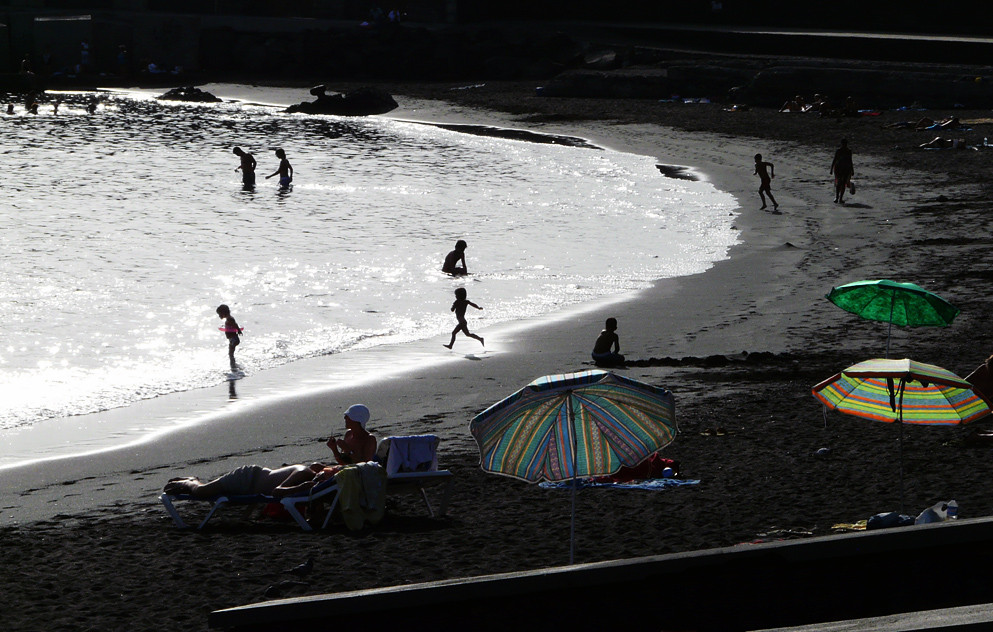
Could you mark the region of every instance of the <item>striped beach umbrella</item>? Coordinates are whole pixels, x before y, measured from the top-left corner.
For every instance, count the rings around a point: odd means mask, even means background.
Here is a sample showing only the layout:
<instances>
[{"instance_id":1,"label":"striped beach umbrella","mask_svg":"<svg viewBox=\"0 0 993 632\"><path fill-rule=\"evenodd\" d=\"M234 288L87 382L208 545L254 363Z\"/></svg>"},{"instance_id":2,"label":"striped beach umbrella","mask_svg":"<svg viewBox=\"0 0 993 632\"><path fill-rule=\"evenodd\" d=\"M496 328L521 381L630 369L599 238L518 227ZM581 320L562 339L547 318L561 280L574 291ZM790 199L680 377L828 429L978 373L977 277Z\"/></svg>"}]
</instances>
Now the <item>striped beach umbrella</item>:
<instances>
[{"instance_id":1,"label":"striped beach umbrella","mask_svg":"<svg viewBox=\"0 0 993 632\"><path fill-rule=\"evenodd\" d=\"M900 456L901 506L903 502L903 423L927 425L958 425L973 422L991 413L990 407L982 396L973 391L970 383L947 370L937 366L906 359L871 359L852 366L813 387L812 394L828 408L847 414L867 419L898 424L900 428Z\"/></svg>"},{"instance_id":2,"label":"striped beach umbrella","mask_svg":"<svg viewBox=\"0 0 993 632\"><path fill-rule=\"evenodd\" d=\"M939 296L913 283L884 280L863 280L835 287L825 297L839 307L866 319L888 323L886 356L889 352L890 331L893 324L907 327L930 326L947 327L961 311Z\"/></svg>"},{"instance_id":3,"label":"striped beach umbrella","mask_svg":"<svg viewBox=\"0 0 993 632\"><path fill-rule=\"evenodd\" d=\"M623 466L635 466L672 441L677 431L674 410L674 398L668 390L600 370L589 371L541 377L475 416L470 423L470 431L479 446L481 467L486 471L534 483L542 481L561 481L616 473ZM572 536L575 522L575 484L573 494ZM573 559L574 537L571 537L570 564Z\"/></svg>"}]
</instances>

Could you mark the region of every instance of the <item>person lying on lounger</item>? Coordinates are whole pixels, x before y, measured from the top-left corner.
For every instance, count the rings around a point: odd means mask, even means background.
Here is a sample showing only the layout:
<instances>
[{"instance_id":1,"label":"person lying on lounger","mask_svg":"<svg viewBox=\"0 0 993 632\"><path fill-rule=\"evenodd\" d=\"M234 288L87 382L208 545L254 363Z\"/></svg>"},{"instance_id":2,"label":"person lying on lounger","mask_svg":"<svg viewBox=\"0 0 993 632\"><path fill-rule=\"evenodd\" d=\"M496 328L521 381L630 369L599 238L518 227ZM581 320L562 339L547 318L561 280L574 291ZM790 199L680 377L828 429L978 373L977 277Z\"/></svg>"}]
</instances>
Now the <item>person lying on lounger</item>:
<instances>
[{"instance_id":1,"label":"person lying on lounger","mask_svg":"<svg viewBox=\"0 0 993 632\"><path fill-rule=\"evenodd\" d=\"M966 144L965 139L948 139L940 137L936 137L929 142L919 145L920 148L929 149L945 149L949 148L956 149L966 149L967 145Z\"/></svg>"},{"instance_id":2,"label":"person lying on lounger","mask_svg":"<svg viewBox=\"0 0 993 632\"><path fill-rule=\"evenodd\" d=\"M187 494L195 498L206 499L222 496L229 496L263 494L278 497L290 496L304 493L318 483L334 475L336 468L330 468L321 462L310 465L297 464L284 466L274 470L256 465L248 465L240 467L205 484L195 477L183 477L170 479L162 491L171 495Z\"/></svg>"}]
</instances>

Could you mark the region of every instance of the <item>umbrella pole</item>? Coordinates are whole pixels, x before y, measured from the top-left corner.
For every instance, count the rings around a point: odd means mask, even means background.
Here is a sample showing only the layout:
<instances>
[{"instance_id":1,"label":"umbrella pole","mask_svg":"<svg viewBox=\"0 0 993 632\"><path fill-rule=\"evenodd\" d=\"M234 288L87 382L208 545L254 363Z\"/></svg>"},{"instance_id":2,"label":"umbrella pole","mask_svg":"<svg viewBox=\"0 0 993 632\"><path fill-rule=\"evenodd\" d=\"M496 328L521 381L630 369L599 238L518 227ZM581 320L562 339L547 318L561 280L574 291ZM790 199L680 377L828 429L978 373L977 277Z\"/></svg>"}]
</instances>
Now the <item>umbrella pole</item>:
<instances>
[{"instance_id":1,"label":"umbrella pole","mask_svg":"<svg viewBox=\"0 0 993 632\"><path fill-rule=\"evenodd\" d=\"M899 426L899 450L900 472L900 508L901 514L905 512L904 495L904 468L903 445L903 400L905 380L901 380L900 387L900 400L898 424Z\"/></svg>"},{"instance_id":2,"label":"umbrella pole","mask_svg":"<svg viewBox=\"0 0 993 632\"><path fill-rule=\"evenodd\" d=\"M891 296L891 309L889 318L886 349L885 356L888 359L890 348L890 338L892 327L893 315L895 303L895 297L896 293L892 291Z\"/></svg>"},{"instance_id":3,"label":"umbrella pole","mask_svg":"<svg viewBox=\"0 0 993 632\"><path fill-rule=\"evenodd\" d=\"M571 395L571 391L567 393L567 417L572 434L573 452L573 475L572 486L571 509L570 542L570 554L569 563L571 566L574 562L575 536L576 496L578 483L577 472L578 453L577 436L574 422Z\"/></svg>"}]
</instances>

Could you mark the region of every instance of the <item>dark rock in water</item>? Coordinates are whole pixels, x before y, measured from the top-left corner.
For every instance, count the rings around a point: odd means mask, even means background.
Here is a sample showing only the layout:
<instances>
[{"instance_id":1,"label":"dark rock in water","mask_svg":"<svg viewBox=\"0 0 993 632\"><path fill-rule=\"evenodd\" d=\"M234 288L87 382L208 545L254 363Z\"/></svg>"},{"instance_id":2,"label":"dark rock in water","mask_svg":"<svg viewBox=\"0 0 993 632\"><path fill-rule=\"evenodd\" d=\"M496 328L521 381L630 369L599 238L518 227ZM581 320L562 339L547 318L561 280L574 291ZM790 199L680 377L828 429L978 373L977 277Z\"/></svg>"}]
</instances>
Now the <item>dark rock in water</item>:
<instances>
[{"instance_id":1,"label":"dark rock in water","mask_svg":"<svg viewBox=\"0 0 993 632\"><path fill-rule=\"evenodd\" d=\"M194 86L188 86L186 87L180 87L171 89L164 94L157 97L157 99L164 100L191 102L208 102L206 103L220 102L221 99L208 92L202 90Z\"/></svg>"},{"instance_id":2,"label":"dark rock in water","mask_svg":"<svg viewBox=\"0 0 993 632\"><path fill-rule=\"evenodd\" d=\"M397 108L398 104L390 94L380 89L368 87L362 88L343 94L327 95L325 86L317 86L310 90L311 94L317 97L317 101L305 102L289 106L285 111L289 113L326 114L352 116L361 116L387 113Z\"/></svg>"}]
</instances>

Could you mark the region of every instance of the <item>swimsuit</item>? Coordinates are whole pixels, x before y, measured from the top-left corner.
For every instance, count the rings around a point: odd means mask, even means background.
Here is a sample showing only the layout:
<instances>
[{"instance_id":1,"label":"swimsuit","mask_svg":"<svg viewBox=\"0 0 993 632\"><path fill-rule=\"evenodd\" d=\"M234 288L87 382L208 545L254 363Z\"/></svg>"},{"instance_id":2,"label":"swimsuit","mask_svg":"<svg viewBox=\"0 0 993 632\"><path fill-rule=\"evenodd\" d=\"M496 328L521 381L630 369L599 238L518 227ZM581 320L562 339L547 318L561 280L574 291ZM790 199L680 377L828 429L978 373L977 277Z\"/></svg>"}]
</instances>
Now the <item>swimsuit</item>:
<instances>
[{"instance_id":1,"label":"swimsuit","mask_svg":"<svg viewBox=\"0 0 993 632\"><path fill-rule=\"evenodd\" d=\"M288 176L282 176L279 180L279 185L284 188L289 186L291 182L292 179Z\"/></svg>"}]
</instances>

